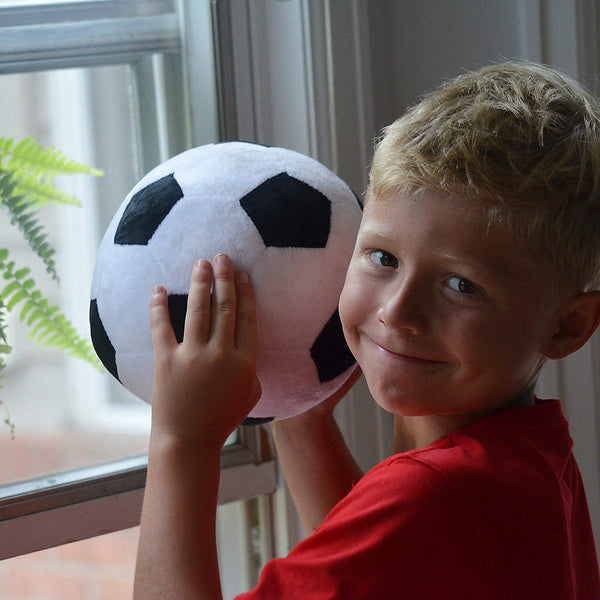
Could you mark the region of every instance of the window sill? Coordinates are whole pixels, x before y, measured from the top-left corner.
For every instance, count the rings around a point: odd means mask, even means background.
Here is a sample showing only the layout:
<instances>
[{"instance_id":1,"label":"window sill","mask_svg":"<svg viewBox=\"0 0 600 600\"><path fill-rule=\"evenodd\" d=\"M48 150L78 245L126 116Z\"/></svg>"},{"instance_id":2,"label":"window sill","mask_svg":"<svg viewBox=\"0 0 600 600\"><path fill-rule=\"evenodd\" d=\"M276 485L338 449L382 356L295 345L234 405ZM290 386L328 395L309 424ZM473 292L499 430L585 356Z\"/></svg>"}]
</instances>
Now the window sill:
<instances>
[{"instance_id":1,"label":"window sill","mask_svg":"<svg viewBox=\"0 0 600 600\"><path fill-rule=\"evenodd\" d=\"M139 525L147 468L146 455L54 475L46 476L0 487L0 560L132 527ZM235 463L222 469L218 504L253 498L262 494L274 492L277 486L276 461L272 458L257 465L249 452L246 461L238 461L245 449L234 447L224 450L223 463ZM236 456L236 462L228 460L228 456Z\"/></svg>"}]
</instances>

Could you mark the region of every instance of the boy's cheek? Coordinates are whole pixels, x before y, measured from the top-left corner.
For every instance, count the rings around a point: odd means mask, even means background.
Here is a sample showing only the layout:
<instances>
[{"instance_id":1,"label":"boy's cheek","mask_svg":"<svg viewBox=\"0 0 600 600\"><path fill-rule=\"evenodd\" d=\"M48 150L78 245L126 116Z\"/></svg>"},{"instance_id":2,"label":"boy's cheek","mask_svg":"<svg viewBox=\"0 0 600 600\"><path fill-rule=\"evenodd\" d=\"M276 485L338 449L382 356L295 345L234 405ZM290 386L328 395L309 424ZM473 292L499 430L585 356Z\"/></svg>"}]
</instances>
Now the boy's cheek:
<instances>
[{"instance_id":1,"label":"boy's cheek","mask_svg":"<svg viewBox=\"0 0 600 600\"><path fill-rule=\"evenodd\" d=\"M342 324L345 327L346 320L349 320L350 316L354 311L355 297L357 294L357 287L353 281L352 274L348 272L345 283L340 295L339 306L339 313Z\"/></svg>"},{"instance_id":2,"label":"boy's cheek","mask_svg":"<svg viewBox=\"0 0 600 600\"><path fill-rule=\"evenodd\" d=\"M350 279L347 279L341 294L339 304L339 313L344 333L347 343L351 346L352 337L355 335L357 325L365 319L365 310L362 305L365 298L365 292L358 286L354 285Z\"/></svg>"},{"instance_id":3,"label":"boy's cheek","mask_svg":"<svg viewBox=\"0 0 600 600\"><path fill-rule=\"evenodd\" d=\"M340 296L339 307L339 314L342 325L343 331L346 339L349 325L349 292L347 291L345 286L342 291Z\"/></svg>"}]
</instances>

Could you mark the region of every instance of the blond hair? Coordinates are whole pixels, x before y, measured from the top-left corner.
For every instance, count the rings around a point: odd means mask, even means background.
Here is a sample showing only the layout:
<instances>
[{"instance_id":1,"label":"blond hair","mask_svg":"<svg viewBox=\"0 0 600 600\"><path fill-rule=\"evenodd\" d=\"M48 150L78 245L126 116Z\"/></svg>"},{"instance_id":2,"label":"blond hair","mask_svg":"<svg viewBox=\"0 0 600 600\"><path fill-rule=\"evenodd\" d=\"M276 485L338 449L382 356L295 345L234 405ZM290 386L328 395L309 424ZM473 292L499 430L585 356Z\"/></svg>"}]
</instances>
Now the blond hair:
<instances>
[{"instance_id":1,"label":"blond hair","mask_svg":"<svg viewBox=\"0 0 600 600\"><path fill-rule=\"evenodd\" d=\"M402 193L417 193L427 189L439 190L451 196L472 201L485 212L491 225L501 224L537 258L550 265L562 284L572 285L582 290L600 288L600 108L598 102L577 83L556 71L542 65L506 63L459 76L429 95L386 129L376 149L371 170L367 200Z\"/></svg>"}]
</instances>

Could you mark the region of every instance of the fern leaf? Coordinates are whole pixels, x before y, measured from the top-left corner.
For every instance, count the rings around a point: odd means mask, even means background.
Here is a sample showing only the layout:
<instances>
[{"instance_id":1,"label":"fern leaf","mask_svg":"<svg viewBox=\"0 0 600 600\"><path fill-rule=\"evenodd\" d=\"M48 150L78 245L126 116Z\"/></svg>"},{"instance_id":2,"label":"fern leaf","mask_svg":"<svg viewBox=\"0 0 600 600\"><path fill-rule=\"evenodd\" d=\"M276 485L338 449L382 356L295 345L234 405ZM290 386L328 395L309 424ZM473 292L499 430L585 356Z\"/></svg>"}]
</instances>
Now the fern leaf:
<instances>
[{"instance_id":1,"label":"fern leaf","mask_svg":"<svg viewBox=\"0 0 600 600\"><path fill-rule=\"evenodd\" d=\"M5 299L9 297L21 287L18 281L13 281L4 288L0 294L0 302L4 302ZM8 277L6 272L3 277L7 280L10 276L10 273Z\"/></svg>"},{"instance_id":2,"label":"fern leaf","mask_svg":"<svg viewBox=\"0 0 600 600\"><path fill-rule=\"evenodd\" d=\"M0 205L5 206L9 212L12 223L18 227L31 248L40 258L44 262L47 272L58 282L58 275L54 258L55 251L48 241L47 236L38 220L38 214L32 209L32 204L19 195L15 194L14 177L7 173L2 175L0 170Z\"/></svg>"},{"instance_id":3,"label":"fern leaf","mask_svg":"<svg viewBox=\"0 0 600 600\"><path fill-rule=\"evenodd\" d=\"M18 291L11 296L6 306L8 312L10 312L15 306L28 297L27 291L23 289L19 289Z\"/></svg>"},{"instance_id":4,"label":"fern leaf","mask_svg":"<svg viewBox=\"0 0 600 600\"><path fill-rule=\"evenodd\" d=\"M55 204L80 205L76 198L54 188L50 179L57 175L89 174L96 176L104 175L101 171L70 159L54 148L44 149L30 137L16 144L14 139L0 137L0 206L6 207L10 214L12 224L17 226L32 249L45 263L47 271L58 281L58 275L53 257L55 253L34 209L40 205L51 203ZM0 248L0 274L5 283L0 289L0 383L6 363L4 357L12 351L6 340L6 313L22 304L20 319L28 324L31 336L45 344L54 346L72 355L83 359L99 369L103 370L89 340L80 337L75 329L59 311L58 306L51 306L41 292L35 288L35 282L29 275L30 269L15 270L15 262L9 262L9 251L5 248Z\"/></svg>"},{"instance_id":5,"label":"fern leaf","mask_svg":"<svg viewBox=\"0 0 600 600\"><path fill-rule=\"evenodd\" d=\"M31 138L27 138L17 143L11 138L0 138L0 169L13 175L17 184L16 194L25 196L30 203L41 205L51 203L73 205L80 205L79 201L73 196L56 189L51 182L52 177L59 175L89 174L95 176L102 176L103 172L67 157L59 151L53 148L44 148L38 144Z\"/></svg>"},{"instance_id":6,"label":"fern leaf","mask_svg":"<svg viewBox=\"0 0 600 600\"><path fill-rule=\"evenodd\" d=\"M4 346L8 346L6 331L7 327L6 320L6 314L7 312L3 302L0 300L0 345Z\"/></svg>"},{"instance_id":7,"label":"fern leaf","mask_svg":"<svg viewBox=\"0 0 600 600\"><path fill-rule=\"evenodd\" d=\"M29 299L25 304L21 310L20 316L19 317L21 322L25 321L27 319L27 323L29 326L31 318L30 316L28 320L28 318L29 312L30 314L34 308L35 310L35 302L32 301L34 300Z\"/></svg>"},{"instance_id":8,"label":"fern leaf","mask_svg":"<svg viewBox=\"0 0 600 600\"><path fill-rule=\"evenodd\" d=\"M66 193L61 190L54 187L49 180L42 180L33 173L20 174L15 193L25 197L32 203L38 205L55 204L59 204L75 206L81 206L81 202L74 196Z\"/></svg>"},{"instance_id":9,"label":"fern leaf","mask_svg":"<svg viewBox=\"0 0 600 600\"><path fill-rule=\"evenodd\" d=\"M0 293L0 300L5 306L7 311L11 310L21 303L25 303L22 312L26 310L25 316L21 315L23 320L28 313L33 311L35 325L30 329L30 335L33 339L46 345L55 347L65 351L70 355L84 360L102 371L101 365L89 340L79 336L75 328L59 310L58 306L51 306L39 290L35 289L32 279L26 276L31 272L28 268L16 270L14 262L8 263L0 258L0 269L4 271L4 279L10 281Z\"/></svg>"},{"instance_id":10,"label":"fern leaf","mask_svg":"<svg viewBox=\"0 0 600 600\"><path fill-rule=\"evenodd\" d=\"M6 156L12 155L12 150L14 146L14 139L10 138L0 138L0 161Z\"/></svg>"},{"instance_id":11,"label":"fern leaf","mask_svg":"<svg viewBox=\"0 0 600 600\"><path fill-rule=\"evenodd\" d=\"M102 171L90 167L84 164L68 158L63 153L56 149L52 148L44 148L35 142L30 136L12 147L11 158L9 164L12 169L24 169L41 176L69 175L78 174L88 174L98 176L102 175Z\"/></svg>"},{"instance_id":12,"label":"fern leaf","mask_svg":"<svg viewBox=\"0 0 600 600\"><path fill-rule=\"evenodd\" d=\"M0 195L2 198L15 196L15 190L17 186L17 179L11 176L11 174L4 169L4 168L0 166Z\"/></svg>"}]
</instances>

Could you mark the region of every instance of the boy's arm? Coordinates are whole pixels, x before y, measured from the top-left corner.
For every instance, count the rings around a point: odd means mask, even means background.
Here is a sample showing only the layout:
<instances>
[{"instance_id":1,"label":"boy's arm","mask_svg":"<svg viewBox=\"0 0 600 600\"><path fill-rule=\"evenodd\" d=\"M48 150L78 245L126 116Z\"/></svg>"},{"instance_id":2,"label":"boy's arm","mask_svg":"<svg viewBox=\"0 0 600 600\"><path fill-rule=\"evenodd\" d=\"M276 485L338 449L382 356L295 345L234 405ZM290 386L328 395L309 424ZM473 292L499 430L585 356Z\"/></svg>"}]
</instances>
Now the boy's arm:
<instances>
[{"instance_id":1,"label":"boy's arm","mask_svg":"<svg viewBox=\"0 0 600 600\"><path fill-rule=\"evenodd\" d=\"M345 385L333 396L321 404L298 416L270 424L279 459L289 488L306 532L311 534L330 511L350 490L352 486L363 474L350 452L333 416L333 409L361 375L358 368Z\"/></svg>"},{"instance_id":2,"label":"boy's arm","mask_svg":"<svg viewBox=\"0 0 600 600\"><path fill-rule=\"evenodd\" d=\"M134 600L162 598L171 599L218 600L222 599L217 558L215 525L220 464L220 452L209 452L197 459L198 449L175 440L151 441L147 482L144 499L135 579Z\"/></svg>"},{"instance_id":3,"label":"boy's arm","mask_svg":"<svg viewBox=\"0 0 600 600\"><path fill-rule=\"evenodd\" d=\"M152 429L150 442L148 474L142 515L134 593L134 599L221 600L221 592L216 549L215 528L217 497L220 474L220 451L227 437L242 421L260 397L260 386L256 377L256 317L252 288L243 276L234 282L233 266L227 257L217 257L213 265L201 260L194 269L190 285L183 343L178 344L169 320L166 292L162 289L153 294L150 306L150 317L155 360L152 405Z\"/></svg>"}]
</instances>

